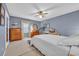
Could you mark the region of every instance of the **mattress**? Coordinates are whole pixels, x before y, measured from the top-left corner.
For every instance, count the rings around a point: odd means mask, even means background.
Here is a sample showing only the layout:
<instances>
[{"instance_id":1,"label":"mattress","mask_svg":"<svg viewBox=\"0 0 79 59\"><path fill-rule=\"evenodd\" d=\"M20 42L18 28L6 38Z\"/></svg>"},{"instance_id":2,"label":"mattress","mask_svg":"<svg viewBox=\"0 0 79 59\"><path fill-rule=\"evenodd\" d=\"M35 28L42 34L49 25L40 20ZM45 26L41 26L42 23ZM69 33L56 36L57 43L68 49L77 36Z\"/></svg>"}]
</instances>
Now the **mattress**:
<instances>
[{"instance_id":1,"label":"mattress","mask_svg":"<svg viewBox=\"0 0 79 59\"><path fill-rule=\"evenodd\" d=\"M44 35L39 35L32 38L31 43L32 44L39 50L42 51L40 52L47 56L67 56L69 52L69 47L65 46L58 45L58 41L59 43L60 39L67 38L67 37L55 35L47 34L42 34Z\"/></svg>"}]
</instances>

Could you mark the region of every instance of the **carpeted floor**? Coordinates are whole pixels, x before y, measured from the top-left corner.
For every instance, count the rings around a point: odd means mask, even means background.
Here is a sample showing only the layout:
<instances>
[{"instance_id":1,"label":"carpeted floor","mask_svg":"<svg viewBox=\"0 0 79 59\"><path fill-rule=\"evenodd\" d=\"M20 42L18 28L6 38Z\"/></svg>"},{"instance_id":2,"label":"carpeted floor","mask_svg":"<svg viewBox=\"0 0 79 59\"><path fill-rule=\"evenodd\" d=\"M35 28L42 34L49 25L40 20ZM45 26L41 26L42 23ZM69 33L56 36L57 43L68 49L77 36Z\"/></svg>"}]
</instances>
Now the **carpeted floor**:
<instances>
[{"instance_id":1,"label":"carpeted floor","mask_svg":"<svg viewBox=\"0 0 79 59\"><path fill-rule=\"evenodd\" d=\"M25 41L25 39L23 40L22 40L11 42L9 46L6 50L5 56L43 56L40 52L33 47L29 46L28 42L27 41L27 37Z\"/></svg>"}]
</instances>

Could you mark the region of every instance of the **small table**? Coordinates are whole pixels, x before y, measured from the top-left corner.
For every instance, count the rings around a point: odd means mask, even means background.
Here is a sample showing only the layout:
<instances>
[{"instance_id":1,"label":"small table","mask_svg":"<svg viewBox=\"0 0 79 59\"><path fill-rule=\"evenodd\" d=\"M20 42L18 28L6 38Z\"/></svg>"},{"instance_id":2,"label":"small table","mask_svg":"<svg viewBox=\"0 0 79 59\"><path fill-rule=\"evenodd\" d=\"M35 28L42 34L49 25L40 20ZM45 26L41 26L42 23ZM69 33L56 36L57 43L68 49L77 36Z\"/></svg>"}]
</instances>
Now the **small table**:
<instances>
[{"instance_id":1,"label":"small table","mask_svg":"<svg viewBox=\"0 0 79 59\"><path fill-rule=\"evenodd\" d=\"M29 46L31 42L30 43L31 39L30 37L28 40L28 42Z\"/></svg>"},{"instance_id":2,"label":"small table","mask_svg":"<svg viewBox=\"0 0 79 59\"><path fill-rule=\"evenodd\" d=\"M61 46L68 46L69 48L68 57L70 54L70 53L72 46L79 46L79 44L64 44Z\"/></svg>"},{"instance_id":3,"label":"small table","mask_svg":"<svg viewBox=\"0 0 79 59\"><path fill-rule=\"evenodd\" d=\"M67 38L63 39L62 38L62 43L61 40L59 44L63 46L67 46L70 47L68 55L69 56L72 46L79 46L79 36L74 36L72 37Z\"/></svg>"},{"instance_id":4,"label":"small table","mask_svg":"<svg viewBox=\"0 0 79 59\"><path fill-rule=\"evenodd\" d=\"M65 45L68 46L70 48L68 54L69 57L70 53L70 52L73 45Z\"/></svg>"}]
</instances>

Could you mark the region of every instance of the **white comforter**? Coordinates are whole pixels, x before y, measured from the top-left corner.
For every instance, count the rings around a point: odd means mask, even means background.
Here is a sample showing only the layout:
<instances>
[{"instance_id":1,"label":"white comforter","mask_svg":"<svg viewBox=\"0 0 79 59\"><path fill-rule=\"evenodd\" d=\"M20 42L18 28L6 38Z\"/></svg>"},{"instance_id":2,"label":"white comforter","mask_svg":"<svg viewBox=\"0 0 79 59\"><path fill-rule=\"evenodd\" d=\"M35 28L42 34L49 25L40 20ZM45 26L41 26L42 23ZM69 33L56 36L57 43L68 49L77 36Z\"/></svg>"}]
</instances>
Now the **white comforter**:
<instances>
[{"instance_id":1,"label":"white comforter","mask_svg":"<svg viewBox=\"0 0 79 59\"><path fill-rule=\"evenodd\" d=\"M65 46L63 46L59 45L60 38L61 39L67 38L67 37L55 35L48 34L44 34L42 35L38 35L32 38L31 43L32 44L38 49L45 55L50 56L64 56L62 55L67 56L69 51L69 47Z\"/></svg>"}]
</instances>

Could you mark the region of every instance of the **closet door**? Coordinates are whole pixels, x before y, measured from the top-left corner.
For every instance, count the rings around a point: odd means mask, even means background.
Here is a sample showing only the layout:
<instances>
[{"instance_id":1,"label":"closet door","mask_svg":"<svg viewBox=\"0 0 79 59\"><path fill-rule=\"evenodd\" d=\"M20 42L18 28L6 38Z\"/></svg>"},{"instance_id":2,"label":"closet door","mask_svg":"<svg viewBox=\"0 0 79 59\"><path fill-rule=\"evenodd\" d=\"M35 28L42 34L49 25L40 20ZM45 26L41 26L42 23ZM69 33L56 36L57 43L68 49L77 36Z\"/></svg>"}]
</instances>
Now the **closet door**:
<instances>
[{"instance_id":1,"label":"closet door","mask_svg":"<svg viewBox=\"0 0 79 59\"><path fill-rule=\"evenodd\" d=\"M5 24L3 24L3 20L5 20L4 16L3 12L4 14L4 10L2 4L0 4L0 56L4 55L5 47L5 38L6 40L5 36L6 32L5 31Z\"/></svg>"}]
</instances>

